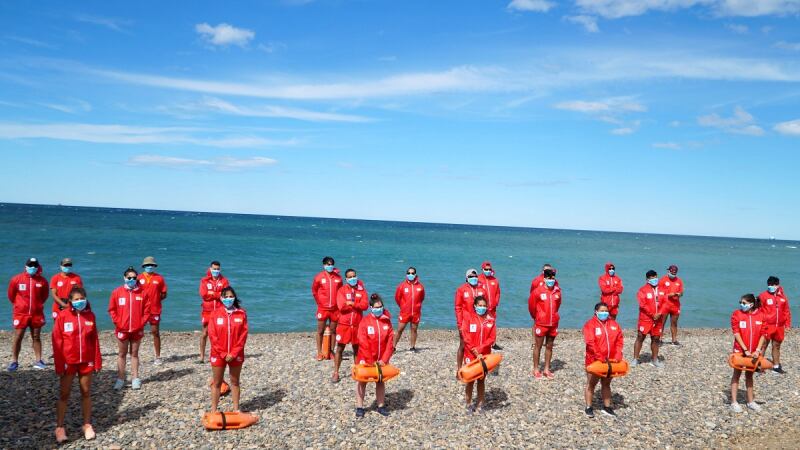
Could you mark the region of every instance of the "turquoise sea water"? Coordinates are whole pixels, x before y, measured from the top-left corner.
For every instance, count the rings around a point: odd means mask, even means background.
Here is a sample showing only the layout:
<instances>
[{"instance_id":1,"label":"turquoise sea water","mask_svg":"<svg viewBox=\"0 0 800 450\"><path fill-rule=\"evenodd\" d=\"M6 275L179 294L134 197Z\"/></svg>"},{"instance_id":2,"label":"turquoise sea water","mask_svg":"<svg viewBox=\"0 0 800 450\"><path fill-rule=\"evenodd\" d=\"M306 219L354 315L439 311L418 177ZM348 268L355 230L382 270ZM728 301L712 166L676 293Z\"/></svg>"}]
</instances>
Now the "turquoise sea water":
<instances>
[{"instance_id":1,"label":"turquoise sea water","mask_svg":"<svg viewBox=\"0 0 800 450\"><path fill-rule=\"evenodd\" d=\"M252 330L264 332L311 330L315 325L315 306L309 290L312 278L321 268L321 257L331 254L342 271L350 266L357 269L369 292L378 292L391 299L408 266L414 264L427 291L421 326L432 328L453 328L453 295L467 268L479 269L482 261L491 260L503 288L498 323L502 327L528 327L531 323L527 308L529 284L545 261L555 265L564 294L561 327L578 328L592 314L592 306L599 298L597 279L606 261L613 261L625 285L620 316L623 327L634 327L637 313L635 293L643 283L645 271L653 267L662 276L668 264L677 264L687 287L680 324L689 327L728 327L730 314L742 293L763 291L769 274L780 276L795 315L800 321L800 242L602 232L268 216L9 204L0 204L0 279L5 285L14 274L21 272L26 258L33 255L42 261L47 279L54 274L62 257L73 257L75 271L82 276L102 328L112 327L106 311L110 291L122 283L122 272L129 264L139 268L144 256L155 256L169 287L169 298L164 302L163 329L188 331L199 327L199 282L211 260L218 260L247 309ZM11 329L10 302L0 302L0 329ZM388 306L395 316L398 307L389 300Z\"/></svg>"}]
</instances>

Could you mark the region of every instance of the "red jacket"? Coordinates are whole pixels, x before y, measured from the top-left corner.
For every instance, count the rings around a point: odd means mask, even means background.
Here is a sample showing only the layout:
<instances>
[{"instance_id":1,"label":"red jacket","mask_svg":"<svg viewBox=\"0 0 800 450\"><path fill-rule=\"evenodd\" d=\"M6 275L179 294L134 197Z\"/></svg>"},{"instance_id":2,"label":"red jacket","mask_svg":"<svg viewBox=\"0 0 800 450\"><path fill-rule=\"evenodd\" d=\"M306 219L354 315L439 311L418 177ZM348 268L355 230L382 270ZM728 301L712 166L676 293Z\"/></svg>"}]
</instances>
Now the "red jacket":
<instances>
[{"instance_id":1,"label":"red jacket","mask_svg":"<svg viewBox=\"0 0 800 450\"><path fill-rule=\"evenodd\" d=\"M471 310L465 311L462 319L460 331L464 339L464 344L465 354L470 353L475 357L477 356L472 349L477 349L479 354L486 355L491 353L491 348L496 339L496 330L494 318L487 314L483 316L478 315L474 310L474 306Z\"/></svg>"},{"instance_id":2,"label":"red jacket","mask_svg":"<svg viewBox=\"0 0 800 450\"><path fill-rule=\"evenodd\" d=\"M212 311L216 311L219 308L224 308L220 301L221 295L221 291L225 288L230 286L228 279L221 274L217 279L214 279L211 274L210 269L208 269L205 277L200 280L199 293L202 299L202 311L207 313Z\"/></svg>"},{"instance_id":3,"label":"red jacket","mask_svg":"<svg viewBox=\"0 0 800 450\"><path fill-rule=\"evenodd\" d=\"M474 298L478 296L484 296L486 299L487 294L484 286L480 282L474 287L467 282L458 287L455 293L454 300L454 309L457 327L460 331L461 327L462 317L465 313L474 309Z\"/></svg>"},{"instance_id":4,"label":"red jacket","mask_svg":"<svg viewBox=\"0 0 800 450\"><path fill-rule=\"evenodd\" d=\"M659 289L666 293L666 300L673 301L680 301L681 297L672 294L675 294L684 292L684 284L680 277L677 277L671 280L668 275L664 275L659 281Z\"/></svg>"},{"instance_id":5,"label":"red jacket","mask_svg":"<svg viewBox=\"0 0 800 450\"><path fill-rule=\"evenodd\" d=\"M666 295L664 291L659 287L654 287L649 284L646 284L641 287L637 293L637 297L639 305L639 320L651 321L656 320L652 317L658 314L663 314L666 309L665 299Z\"/></svg>"},{"instance_id":6,"label":"red jacket","mask_svg":"<svg viewBox=\"0 0 800 450\"><path fill-rule=\"evenodd\" d=\"M486 291L487 307L488 312L494 315L500 302L501 292L499 280L494 276L487 276L482 273L478 276L479 284L483 285Z\"/></svg>"},{"instance_id":7,"label":"red jacket","mask_svg":"<svg viewBox=\"0 0 800 450\"><path fill-rule=\"evenodd\" d=\"M343 280L338 269L334 269L334 271L330 273L323 270L314 277L311 288L312 294L317 304L319 309L326 310L337 310L337 295L338 291L343 285Z\"/></svg>"},{"instance_id":8,"label":"red jacket","mask_svg":"<svg viewBox=\"0 0 800 450\"><path fill-rule=\"evenodd\" d=\"M529 312L536 325L545 326L557 326L560 320L559 311L562 300L562 292L559 286L554 286L552 290L546 287L546 284L536 288L530 296L528 302Z\"/></svg>"},{"instance_id":9,"label":"red jacket","mask_svg":"<svg viewBox=\"0 0 800 450\"><path fill-rule=\"evenodd\" d=\"M167 286L163 276L155 272L150 274L143 272L138 275L138 281L146 296L147 295L150 301L150 311L151 315L160 315L162 312L162 298L166 296L167 292Z\"/></svg>"},{"instance_id":10,"label":"red jacket","mask_svg":"<svg viewBox=\"0 0 800 450\"><path fill-rule=\"evenodd\" d=\"M545 286L543 273L541 273L538 275L532 280L529 293L530 292L531 294L536 288L541 286ZM555 286L559 286L559 281L557 280L556 279Z\"/></svg>"},{"instance_id":11,"label":"red jacket","mask_svg":"<svg viewBox=\"0 0 800 450\"><path fill-rule=\"evenodd\" d=\"M395 292L395 300L400 310L400 317L406 317L419 316L421 313L422 303L425 298L425 293L424 286L419 280L418 275L413 282L405 280L398 285Z\"/></svg>"},{"instance_id":12,"label":"red jacket","mask_svg":"<svg viewBox=\"0 0 800 450\"><path fill-rule=\"evenodd\" d=\"M149 299L138 285L132 290L124 286L117 287L111 294L109 302L108 311L117 331L133 332L143 329L150 316L150 306Z\"/></svg>"},{"instance_id":13,"label":"red jacket","mask_svg":"<svg viewBox=\"0 0 800 450\"><path fill-rule=\"evenodd\" d=\"M247 315L245 310L240 308L230 312L223 306L212 312L210 317L208 327L208 334L211 345L211 354L224 359L228 354L235 358L240 357L244 358L244 349L248 334L248 330Z\"/></svg>"},{"instance_id":14,"label":"red jacket","mask_svg":"<svg viewBox=\"0 0 800 450\"><path fill-rule=\"evenodd\" d=\"M613 319L609 318L604 322L594 316L583 325L583 336L586 347L585 354L585 364L588 365L596 361L608 362L609 361L621 361L623 357L624 335L622 330L618 323Z\"/></svg>"},{"instance_id":15,"label":"red jacket","mask_svg":"<svg viewBox=\"0 0 800 450\"><path fill-rule=\"evenodd\" d=\"M369 304L368 300L369 295L365 288L363 283L359 280L355 288L346 284L339 289L337 293L337 306L340 315L338 325L358 326L362 317L362 312L368 308ZM350 301L355 303L352 305L346 305Z\"/></svg>"},{"instance_id":16,"label":"red jacket","mask_svg":"<svg viewBox=\"0 0 800 450\"><path fill-rule=\"evenodd\" d=\"M13 315L24 315L39 316L43 315L43 307L46 300L49 296L49 292L47 280L41 274L43 269L39 265L37 272L32 276L27 274L27 272L23 272L11 278L8 288L7 295L9 300L13 306Z\"/></svg>"},{"instance_id":17,"label":"red jacket","mask_svg":"<svg viewBox=\"0 0 800 450\"><path fill-rule=\"evenodd\" d=\"M82 279L78 274L72 273L67 274L63 272L60 272L51 277L49 287L51 290L55 290L55 295L60 299L69 302L69 294L73 287L83 287ZM60 305L55 301L53 301L52 311L57 312L61 311Z\"/></svg>"},{"instance_id":18,"label":"red jacket","mask_svg":"<svg viewBox=\"0 0 800 450\"><path fill-rule=\"evenodd\" d=\"M784 295L782 290L779 289L776 293L772 294L767 291L762 292L759 296L761 307L765 320L769 325L779 327L791 327L791 312L788 298Z\"/></svg>"},{"instance_id":19,"label":"red jacket","mask_svg":"<svg viewBox=\"0 0 800 450\"><path fill-rule=\"evenodd\" d=\"M60 311L54 322L52 333L52 342L54 361L54 368L57 374L62 375L68 364L74 364L89 363L95 372L99 372L102 368L102 360L96 318L94 314L88 307L83 311L78 311L71 307Z\"/></svg>"},{"instance_id":20,"label":"red jacket","mask_svg":"<svg viewBox=\"0 0 800 450\"><path fill-rule=\"evenodd\" d=\"M612 309L618 307L620 303L620 296L623 292L624 289L622 280L617 275L613 276L608 275L608 270L614 264L610 263L606 263L605 267L605 271L603 275L599 277L598 282L601 292L600 301L607 304Z\"/></svg>"},{"instance_id":21,"label":"red jacket","mask_svg":"<svg viewBox=\"0 0 800 450\"><path fill-rule=\"evenodd\" d=\"M365 316L360 322L357 333L357 339L358 351L355 361L359 364L375 364L378 360L387 365L394 351L393 341L394 335L390 313L384 309L384 313L380 317L376 317L370 313Z\"/></svg>"},{"instance_id":22,"label":"red jacket","mask_svg":"<svg viewBox=\"0 0 800 450\"><path fill-rule=\"evenodd\" d=\"M736 309L731 316L731 328L734 334L739 333L749 353L757 350L759 341L762 336L767 337L769 328L763 313L760 308L753 311L746 312ZM744 351L734 338L734 352L740 352Z\"/></svg>"}]
</instances>

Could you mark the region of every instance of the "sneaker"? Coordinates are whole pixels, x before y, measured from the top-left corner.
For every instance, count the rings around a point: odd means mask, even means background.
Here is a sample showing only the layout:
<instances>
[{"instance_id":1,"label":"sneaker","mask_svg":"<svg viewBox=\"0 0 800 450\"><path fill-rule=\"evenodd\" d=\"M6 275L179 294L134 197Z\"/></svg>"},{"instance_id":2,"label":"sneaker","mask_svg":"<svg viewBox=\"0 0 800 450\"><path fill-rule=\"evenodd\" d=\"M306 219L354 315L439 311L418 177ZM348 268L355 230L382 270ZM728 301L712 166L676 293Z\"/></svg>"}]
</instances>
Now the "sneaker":
<instances>
[{"instance_id":1,"label":"sneaker","mask_svg":"<svg viewBox=\"0 0 800 450\"><path fill-rule=\"evenodd\" d=\"M671 345L676 346L681 346L681 344L677 341L673 341L672 340Z\"/></svg>"},{"instance_id":2,"label":"sneaker","mask_svg":"<svg viewBox=\"0 0 800 450\"><path fill-rule=\"evenodd\" d=\"M555 378L554 374L551 371L547 370L545 371L544 372L544 377L545 377L549 380L551 380Z\"/></svg>"},{"instance_id":3,"label":"sneaker","mask_svg":"<svg viewBox=\"0 0 800 450\"><path fill-rule=\"evenodd\" d=\"M665 364L661 361L656 359L650 363L652 366L660 369L665 367Z\"/></svg>"},{"instance_id":4,"label":"sneaker","mask_svg":"<svg viewBox=\"0 0 800 450\"><path fill-rule=\"evenodd\" d=\"M364 408L356 408L355 413L356 418L363 418L365 414L365 412Z\"/></svg>"},{"instance_id":5,"label":"sneaker","mask_svg":"<svg viewBox=\"0 0 800 450\"><path fill-rule=\"evenodd\" d=\"M14 361L10 363L7 368L7 371L12 372L18 371L17 370L19 366L18 362Z\"/></svg>"},{"instance_id":6,"label":"sneaker","mask_svg":"<svg viewBox=\"0 0 800 450\"><path fill-rule=\"evenodd\" d=\"M749 409L756 412L762 411L761 410L761 408L755 401L747 403L748 410Z\"/></svg>"},{"instance_id":7,"label":"sneaker","mask_svg":"<svg viewBox=\"0 0 800 450\"><path fill-rule=\"evenodd\" d=\"M782 368L781 365L776 365L772 368L771 372L774 374L785 374L785 372Z\"/></svg>"},{"instance_id":8,"label":"sneaker","mask_svg":"<svg viewBox=\"0 0 800 450\"><path fill-rule=\"evenodd\" d=\"M540 380L544 377L542 377L542 373L540 371L536 370L533 375L536 380Z\"/></svg>"},{"instance_id":9,"label":"sneaker","mask_svg":"<svg viewBox=\"0 0 800 450\"><path fill-rule=\"evenodd\" d=\"M630 367L635 367L639 365L640 364L638 359L634 359L629 363Z\"/></svg>"},{"instance_id":10,"label":"sneaker","mask_svg":"<svg viewBox=\"0 0 800 450\"><path fill-rule=\"evenodd\" d=\"M161 366L162 364L162 359L160 358L155 358L153 361L153 365L156 366Z\"/></svg>"},{"instance_id":11,"label":"sneaker","mask_svg":"<svg viewBox=\"0 0 800 450\"><path fill-rule=\"evenodd\" d=\"M114 384L113 388L114 390L119 391L123 389L125 384L125 380L117 379Z\"/></svg>"},{"instance_id":12,"label":"sneaker","mask_svg":"<svg viewBox=\"0 0 800 450\"><path fill-rule=\"evenodd\" d=\"M500 351L504 348L495 343L494 345L493 343L492 349Z\"/></svg>"},{"instance_id":13,"label":"sneaker","mask_svg":"<svg viewBox=\"0 0 800 450\"><path fill-rule=\"evenodd\" d=\"M474 412L474 406L472 405L467 405L466 408L467 415L472 415Z\"/></svg>"},{"instance_id":14,"label":"sneaker","mask_svg":"<svg viewBox=\"0 0 800 450\"><path fill-rule=\"evenodd\" d=\"M340 380L339 374L337 373L333 373L331 381L331 383L335 384L339 382Z\"/></svg>"},{"instance_id":15,"label":"sneaker","mask_svg":"<svg viewBox=\"0 0 800 450\"><path fill-rule=\"evenodd\" d=\"M585 408L585 413L588 418L594 418L595 416L594 411L592 407L589 407Z\"/></svg>"},{"instance_id":16,"label":"sneaker","mask_svg":"<svg viewBox=\"0 0 800 450\"><path fill-rule=\"evenodd\" d=\"M131 385L133 390L137 390L141 389L142 381L138 378L134 378Z\"/></svg>"},{"instance_id":17,"label":"sneaker","mask_svg":"<svg viewBox=\"0 0 800 450\"><path fill-rule=\"evenodd\" d=\"M85 424L83 427L84 436L86 440L91 440L95 439L96 435L96 434L91 424Z\"/></svg>"},{"instance_id":18,"label":"sneaker","mask_svg":"<svg viewBox=\"0 0 800 450\"><path fill-rule=\"evenodd\" d=\"M501 367L497 366L494 371L491 372L491 375L494 376L499 376L499 372L500 368Z\"/></svg>"},{"instance_id":19,"label":"sneaker","mask_svg":"<svg viewBox=\"0 0 800 450\"><path fill-rule=\"evenodd\" d=\"M46 369L46 364L41 360L39 360L32 365L33 368L38 370L42 370Z\"/></svg>"},{"instance_id":20,"label":"sneaker","mask_svg":"<svg viewBox=\"0 0 800 450\"><path fill-rule=\"evenodd\" d=\"M419 351L415 348L417 347L412 347L408 350L413 353L417 353Z\"/></svg>"},{"instance_id":21,"label":"sneaker","mask_svg":"<svg viewBox=\"0 0 800 450\"><path fill-rule=\"evenodd\" d=\"M377 408L377 412L380 414L385 417L388 417L390 413L389 412L386 408L385 406L380 406Z\"/></svg>"},{"instance_id":22,"label":"sneaker","mask_svg":"<svg viewBox=\"0 0 800 450\"><path fill-rule=\"evenodd\" d=\"M612 408L604 406L601 411L601 413L607 416L614 417L616 417L616 414Z\"/></svg>"},{"instance_id":23,"label":"sneaker","mask_svg":"<svg viewBox=\"0 0 800 450\"><path fill-rule=\"evenodd\" d=\"M66 442L68 440L65 429L64 427L57 427L55 431L56 441L59 444Z\"/></svg>"},{"instance_id":24,"label":"sneaker","mask_svg":"<svg viewBox=\"0 0 800 450\"><path fill-rule=\"evenodd\" d=\"M743 408L742 407L738 402L735 402L730 405L732 411L736 413L741 413L743 412Z\"/></svg>"}]
</instances>

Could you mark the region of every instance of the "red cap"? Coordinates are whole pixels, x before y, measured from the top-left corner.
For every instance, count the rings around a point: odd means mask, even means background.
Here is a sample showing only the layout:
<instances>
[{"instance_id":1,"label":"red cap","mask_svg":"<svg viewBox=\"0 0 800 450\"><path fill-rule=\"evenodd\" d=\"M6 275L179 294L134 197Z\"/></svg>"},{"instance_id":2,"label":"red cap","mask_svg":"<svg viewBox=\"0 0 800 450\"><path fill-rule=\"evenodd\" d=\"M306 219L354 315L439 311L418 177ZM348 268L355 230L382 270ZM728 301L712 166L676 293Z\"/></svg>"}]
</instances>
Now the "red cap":
<instances>
[{"instance_id":1,"label":"red cap","mask_svg":"<svg viewBox=\"0 0 800 450\"><path fill-rule=\"evenodd\" d=\"M668 271L674 274L675 274L678 272L678 268L677 266L673 264L668 267Z\"/></svg>"},{"instance_id":2,"label":"red cap","mask_svg":"<svg viewBox=\"0 0 800 450\"><path fill-rule=\"evenodd\" d=\"M492 264L488 261L484 261L482 264L482 269L486 269L487 268L491 269L492 268Z\"/></svg>"}]
</instances>

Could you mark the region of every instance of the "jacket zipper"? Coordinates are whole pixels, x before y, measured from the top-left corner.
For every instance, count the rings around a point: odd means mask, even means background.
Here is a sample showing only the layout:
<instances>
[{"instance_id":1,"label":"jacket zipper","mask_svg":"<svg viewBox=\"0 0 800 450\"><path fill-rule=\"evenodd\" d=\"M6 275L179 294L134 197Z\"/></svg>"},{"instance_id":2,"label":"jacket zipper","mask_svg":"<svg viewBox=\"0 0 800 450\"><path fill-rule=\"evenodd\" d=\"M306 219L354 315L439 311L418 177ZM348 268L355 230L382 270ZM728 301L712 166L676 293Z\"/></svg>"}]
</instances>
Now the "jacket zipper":
<instances>
[{"instance_id":1,"label":"jacket zipper","mask_svg":"<svg viewBox=\"0 0 800 450\"><path fill-rule=\"evenodd\" d=\"M29 285L28 283L29 289L29 311L28 315L32 315L32 304L34 296L34 289L35 287L33 282L33 278L29 275Z\"/></svg>"},{"instance_id":2,"label":"jacket zipper","mask_svg":"<svg viewBox=\"0 0 800 450\"><path fill-rule=\"evenodd\" d=\"M605 323L602 323L605 333L605 335L607 343L607 359L610 360L610 340L608 335L608 331Z\"/></svg>"},{"instance_id":3,"label":"jacket zipper","mask_svg":"<svg viewBox=\"0 0 800 450\"><path fill-rule=\"evenodd\" d=\"M82 352L82 330L80 312L78 312L77 315L77 319L79 331L79 363L83 363Z\"/></svg>"},{"instance_id":4,"label":"jacket zipper","mask_svg":"<svg viewBox=\"0 0 800 450\"><path fill-rule=\"evenodd\" d=\"M752 314L748 314L748 316L750 324L750 338L749 340L748 351L750 351L749 347L753 347L753 331Z\"/></svg>"},{"instance_id":5,"label":"jacket zipper","mask_svg":"<svg viewBox=\"0 0 800 450\"><path fill-rule=\"evenodd\" d=\"M380 360L381 354L381 329L380 322L377 318L375 321L377 330L378 332L378 358L376 359Z\"/></svg>"},{"instance_id":6,"label":"jacket zipper","mask_svg":"<svg viewBox=\"0 0 800 450\"><path fill-rule=\"evenodd\" d=\"M413 318L414 306L414 284L413 282L409 282L411 293L411 315Z\"/></svg>"},{"instance_id":7,"label":"jacket zipper","mask_svg":"<svg viewBox=\"0 0 800 450\"><path fill-rule=\"evenodd\" d=\"M133 291L129 289L129 301L128 299L129 307L129 332L132 332L132 325L133 307L132 309L133 303Z\"/></svg>"},{"instance_id":8,"label":"jacket zipper","mask_svg":"<svg viewBox=\"0 0 800 450\"><path fill-rule=\"evenodd\" d=\"M228 313L227 316L227 326L228 330L227 337L227 354L230 354L231 346L231 317L232 313Z\"/></svg>"}]
</instances>

